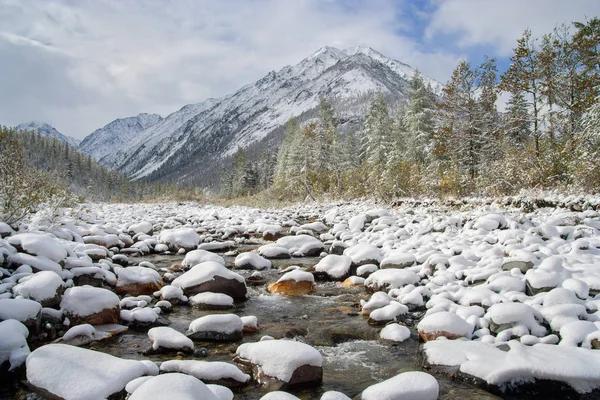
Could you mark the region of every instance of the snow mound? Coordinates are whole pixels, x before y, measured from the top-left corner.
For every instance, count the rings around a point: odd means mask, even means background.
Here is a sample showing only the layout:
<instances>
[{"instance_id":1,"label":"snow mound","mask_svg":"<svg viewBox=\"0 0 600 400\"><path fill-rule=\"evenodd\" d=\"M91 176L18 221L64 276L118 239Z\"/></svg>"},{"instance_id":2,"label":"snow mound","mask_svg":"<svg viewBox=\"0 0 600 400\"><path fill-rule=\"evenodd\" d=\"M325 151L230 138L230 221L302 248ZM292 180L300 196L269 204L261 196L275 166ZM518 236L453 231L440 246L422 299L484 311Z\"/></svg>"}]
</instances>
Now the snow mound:
<instances>
[{"instance_id":1,"label":"snow mound","mask_svg":"<svg viewBox=\"0 0 600 400\"><path fill-rule=\"evenodd\" d=\"M377 384L370 386L363 391L361 395L361 400L437 400L439 393L439 386L437 380L429 374L419 371L412 371L410 372L405 372Z\"/></svg>"},{"instance_id":2,"label":"snow mound","mask_svg":"<svg viewBox=\"0 0 600 400\"><path fill-rule=\"evenodd\" d=\"M157 400L169 400L173 399L182 400L221 400L212 392L208 386L198 379L189 375L178 373L167 374L155 376L145 381L134 390L128 400L146 400L150 399Z\"/></svg>"},{"instance_id":3,"label":"snow mound","mask_svg":"<svg viewBox=\"0 0 600 400\"><path fill-rule=\"evenodd\" d=\"M321 355L318 350L306 344L299 342L287 340L267 340L254 343L245 343L239 346L236 351L236 355L243 359L248 360L254 364L259 366L263 373L267 375L278 379L285 382L289 382L295 370L304 365L309 365L317 367L322 367L323 360Z\"/></svg>"},{"instance_id":4,"label":"snow mound","mask_svg":"<svg viewBox=\"0 0 600 400\"><path fill-rule=\"evenodd\" d=\"M244 373L235 365L223 362L212 361L214 362L191 360L172 360L161 363L160 370L164 372L181 372L195 377L204 381L218 381L222 379L231 379L243 383L250 381L250 376Z\"/></svg>"},{"instance_id":5,"label":"snow mound","mask_svg":"<svg viewBox=\"0 0 600 400\"><path fill-rule=\"evenodd\" d=\"M56 396L69 400L95 400L104 399L124 389L128 382L147 373L147 366L142 362L122 359L103 353L72 346L60 344L50 344L41 347L32 352L26 359L26 372L28 382L36 388L47 391Z\"/></svg>"}]
</instances>

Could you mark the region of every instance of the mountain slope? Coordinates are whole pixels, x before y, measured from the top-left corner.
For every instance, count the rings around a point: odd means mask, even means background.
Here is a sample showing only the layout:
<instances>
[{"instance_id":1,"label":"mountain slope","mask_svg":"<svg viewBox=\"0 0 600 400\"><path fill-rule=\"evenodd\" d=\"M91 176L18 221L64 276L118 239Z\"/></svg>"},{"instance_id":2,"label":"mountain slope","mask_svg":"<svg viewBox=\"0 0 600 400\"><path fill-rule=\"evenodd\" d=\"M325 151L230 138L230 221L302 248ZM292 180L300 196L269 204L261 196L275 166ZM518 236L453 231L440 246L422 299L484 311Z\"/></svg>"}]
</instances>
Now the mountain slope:
<instances>
[{"instance_id":1,"label":"mountain slope","mask_svg":"<svg viewBox=\"0 0 600 400\"><path fill-rule=\"evenodd\" d=\"M17 130L32 131L39 133L41 136L46 137L54 138L73 147L77 147L80 142L79 140L63 134L50 125L46 123L37 121L30 121L32 122L23 123L15 127Z\"/></svg>"},{"instance_id":2,"label":"mountain slope","mask_svg":"<svg viewBox=\"0 0 600 400\"><path fill-rule=\"evenodd\" d=\"M92 156L95 160L99 160L115 152L115 149L119 149L123 147L128 143L140 132L160 122L163 118L157 114L152 114L142 113L132 117L117 119L88 135L84 139L79 145L79 150L88 155Z\"/></svg>"},{"instance_id":3,"label":"mountain slope","mask_svg":"<svg viewBox=\"0 0 600 400\"><path fill-rule=\"evenodd\" d=\"M393 101L405 99L408 87L408 81L415 71L410 66L388 58L368 47L357 47L345 50L328 47L324 47L294 66L286 66L277 72L271 71L266 76L252 84L247 85L230 95L184 107L153 126L136 134L134 138L120 149L102 157L99 161L137 179L174 181L205 186L213 184L218 177L215 171L224 159L232 155L238 147L266 147L280 141L283 125L293 116L299 117L300 122L316 117L316 112L320 98L327 97L335 102L337 114L342 120L353 121L356 130L371 95L380 90ZM425 76L425 81L431 85L435 93L441 91L441 84Z\"/></svg>"}]
</instances>

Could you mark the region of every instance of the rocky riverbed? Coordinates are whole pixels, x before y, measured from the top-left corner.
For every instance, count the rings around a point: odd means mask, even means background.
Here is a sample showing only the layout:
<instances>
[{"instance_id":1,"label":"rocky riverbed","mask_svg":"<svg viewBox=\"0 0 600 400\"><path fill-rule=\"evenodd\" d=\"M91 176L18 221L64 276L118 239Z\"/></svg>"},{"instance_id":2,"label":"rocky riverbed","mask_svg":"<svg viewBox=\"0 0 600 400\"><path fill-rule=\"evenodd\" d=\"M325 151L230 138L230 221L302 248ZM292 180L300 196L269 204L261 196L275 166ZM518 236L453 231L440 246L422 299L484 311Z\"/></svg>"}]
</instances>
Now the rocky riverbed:
<instances>
[{"instance_id":1,"label":"rocky riverbed","mask_svg":"<svg viewBox=\"0 0 600 400\"><path fill-rule=\"evenodd\" d=\"M596 398L600 384L600 358L595 349L600 337L597 294L600 289L600 215L592 207L523 209L497 204L447 208L432 204L384 208L364 202L304 206L280 210L264 210L241 207L226 208L195 204L85 205L53 217L40 213L16 230L1 223L0 349L3 377L0 398L116 398L154 393L155 398L171 398L176 394L159 388L172 384L181 398L286 398L282 391L302 399L390 398L490 399L495 398L532 399L550 393L561 393L561 398Z\"/></svg>"}]
</instances>

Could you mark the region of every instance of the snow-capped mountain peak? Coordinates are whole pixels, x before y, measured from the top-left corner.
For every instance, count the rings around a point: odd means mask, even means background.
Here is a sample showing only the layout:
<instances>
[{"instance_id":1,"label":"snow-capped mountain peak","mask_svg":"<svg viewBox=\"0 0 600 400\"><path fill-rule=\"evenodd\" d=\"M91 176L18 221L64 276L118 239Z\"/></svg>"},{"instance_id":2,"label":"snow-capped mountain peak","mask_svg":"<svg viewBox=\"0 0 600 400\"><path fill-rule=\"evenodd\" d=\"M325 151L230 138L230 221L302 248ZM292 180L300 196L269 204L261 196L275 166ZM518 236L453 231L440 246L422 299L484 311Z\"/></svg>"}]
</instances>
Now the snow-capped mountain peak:
<instances>
[{"instance_id":1,"label":"snow-capped mountain peak","mask_svg":"<svg viewBox=\"0 0 600 400\"><path fill-rule=\"evenodd\" d=\"M136 116L125 118L120 118L113 121L89 135L80 143L79 148L82 152L91 156L97 160L101 159L107 155L113 153L118 149L130 142L138 133L147 129L164 119L158 114L141 113Z\"/></svg>"},{"instance_id":2,"label":"snow-capped mountain peak","mask_svg":"<svg viewBox=\"0 0 600 400\"><path fill-rule=\"evenodd\" d=\"M47 123L40 121L31 121L29 122L20 124L15 127L17 130L26 131L34 131L40 134L41 136L54 138L60 141L68 144L73 147L77 147L80 141L76 139L69 136L65 135L60 132L55 128Z\"/></svg>"},{"instance_id":3,"label":"snow-capped mountain peak","mask_svg":"<svg viewBox=\"0 0 600 400\"><path fill-rule=\"evenodd\" d=\"M320 99L328 98L335 102L336 112L345 120L354 122L343 129L359 129L366 104L372 94L381 90L392 100L403 100L408 90L408 82L415 70L406 64L387 57L369 47L360 46L342 50L326 45L294 65L286 66L277 71L271 71L262 78L224 97L188 105L143 129L125 124L122 130L112 127L118 120L93 133L82 142L80 149L93 156L106 165L116 168L134 178L171 180L192 184L209 185L219 181L216 172L223 159L233 154L237 148L254 148L255 158L262 148L275 146L280 142L284 125L293 115L301 122L315 118ZM432 79L423 77L437 93L442 85Z\"/></svg>"}]
</instances>

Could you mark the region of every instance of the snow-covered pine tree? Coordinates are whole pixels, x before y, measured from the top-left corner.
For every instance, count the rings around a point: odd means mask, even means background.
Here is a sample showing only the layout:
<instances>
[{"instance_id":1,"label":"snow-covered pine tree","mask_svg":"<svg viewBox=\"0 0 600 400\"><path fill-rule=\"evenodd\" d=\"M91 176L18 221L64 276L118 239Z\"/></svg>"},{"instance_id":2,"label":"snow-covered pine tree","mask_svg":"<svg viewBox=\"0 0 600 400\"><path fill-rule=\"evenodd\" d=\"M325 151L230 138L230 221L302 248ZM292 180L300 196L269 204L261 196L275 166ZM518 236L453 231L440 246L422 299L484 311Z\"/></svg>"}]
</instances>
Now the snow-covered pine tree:
<instances>
[{"instance_id":1,"label":"snow-covered pine tree","mask_svg":"<svg viewBox=\"0 0 600 400\"><path fill-rule=\"evenodd\" d=\"M387 105L383 93L379 92L375 97L369 106L364 125L364 133L363 152L365 172L372 187L378 188L381 183L381 178L386 167L387 161L391 146L391 125Z\"/></svg>"},{"instance_id":2,"label":"snow-covered pine tree","mask_svg":"<svg viewBox=\"0 0 600 400\"><path fill-rule=\"evenodd\" d=\"M406 133L405 140L406 157L413 163L420 167L425 164L427 152L430 146L431 138L434 128L434 99L432 93L425 87L422 76L417 69L411 78L409 88L409 101L404 114L403 128Z\"/></svg>"},{"instance_id":3,"label":"snow-covered pine tree","mask_svg":"<svg viewBox=\"0 0 600 400\"><path fill-rule=\"evenodd\" d=\"M506 111L503 118L504 134L506 140L510 143L522 148L524 147L525 143L529 141L531 137L531 124L530 115L528 111L528 104L522 92L518 92L511 95L511 96L507 103Z\"/></svg>"}]
</instances>

